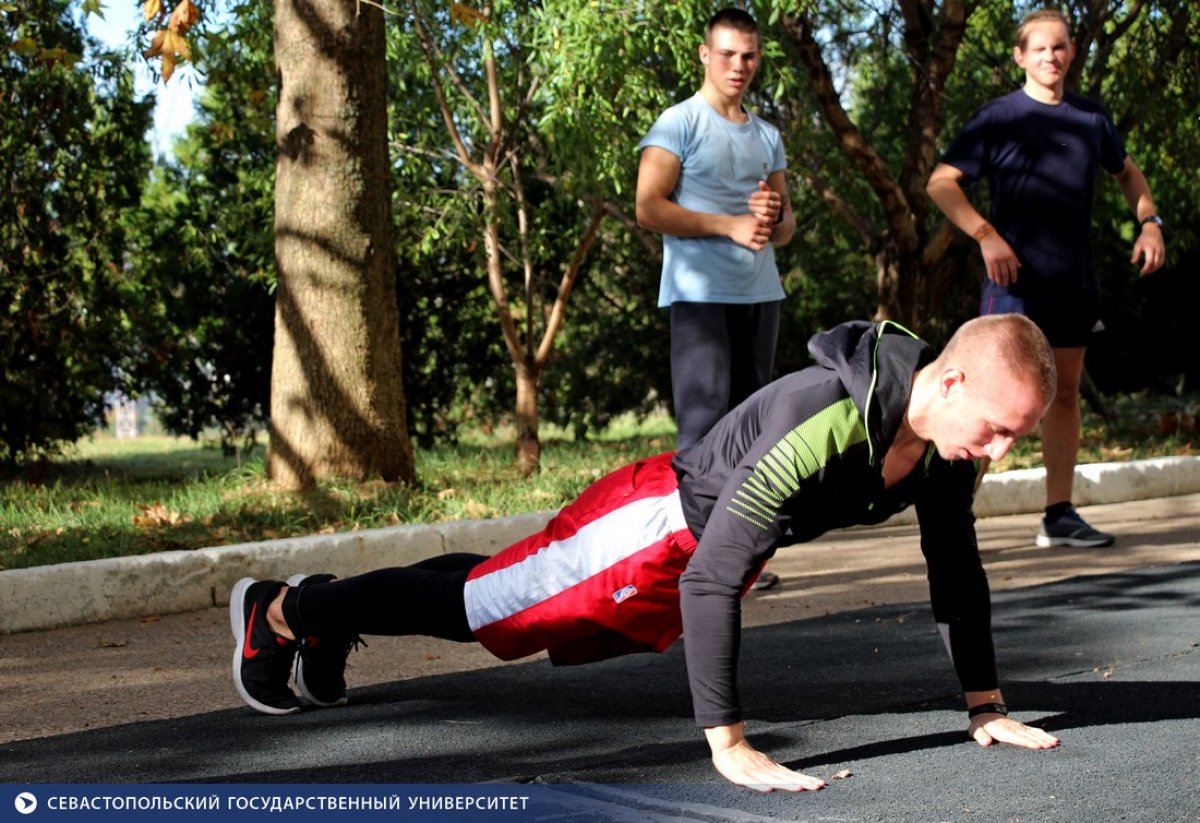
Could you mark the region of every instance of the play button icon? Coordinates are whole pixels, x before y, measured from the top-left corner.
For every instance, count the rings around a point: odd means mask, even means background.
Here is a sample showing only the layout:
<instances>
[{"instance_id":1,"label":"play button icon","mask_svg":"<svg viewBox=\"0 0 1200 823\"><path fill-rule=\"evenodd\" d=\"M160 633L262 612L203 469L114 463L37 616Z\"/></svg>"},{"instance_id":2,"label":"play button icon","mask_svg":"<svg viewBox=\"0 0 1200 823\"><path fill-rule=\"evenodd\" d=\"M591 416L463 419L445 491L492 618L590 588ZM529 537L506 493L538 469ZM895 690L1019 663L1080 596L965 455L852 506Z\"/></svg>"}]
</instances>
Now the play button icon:
<instances>
[{"instance_id":1,"label":"play button icon","mask_svg":"<svg viewBox=\"0 0 1200 823\"><path fill-rule=\"evenodd\" d=\"M27 815L33 812L37 807L37 800L35 796L28 792L22 792L15 797L14 804L18 813Z\"/></svg>"}]
</instances>

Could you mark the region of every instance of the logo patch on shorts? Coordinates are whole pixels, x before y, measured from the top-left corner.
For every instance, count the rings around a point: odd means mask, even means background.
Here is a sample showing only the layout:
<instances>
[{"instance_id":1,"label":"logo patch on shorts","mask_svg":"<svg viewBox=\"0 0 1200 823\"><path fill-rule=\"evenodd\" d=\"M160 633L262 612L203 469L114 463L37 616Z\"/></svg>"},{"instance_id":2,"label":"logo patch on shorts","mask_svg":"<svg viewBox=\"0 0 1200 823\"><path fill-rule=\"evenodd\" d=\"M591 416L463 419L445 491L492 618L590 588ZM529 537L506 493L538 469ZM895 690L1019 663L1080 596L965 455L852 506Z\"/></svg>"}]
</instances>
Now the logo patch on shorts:
<instances>
[{"instance_id":1,"label":"logo patch on shorts","mask_svg":"<svg viewBox=\"0 0 1200 823\"><path fill-rule=\"evenodd\" d=\"M637 589L635 585L629 584L616 591L612 595L614 601L618 604L637 594Z\"/></svg>"}]
</instances>

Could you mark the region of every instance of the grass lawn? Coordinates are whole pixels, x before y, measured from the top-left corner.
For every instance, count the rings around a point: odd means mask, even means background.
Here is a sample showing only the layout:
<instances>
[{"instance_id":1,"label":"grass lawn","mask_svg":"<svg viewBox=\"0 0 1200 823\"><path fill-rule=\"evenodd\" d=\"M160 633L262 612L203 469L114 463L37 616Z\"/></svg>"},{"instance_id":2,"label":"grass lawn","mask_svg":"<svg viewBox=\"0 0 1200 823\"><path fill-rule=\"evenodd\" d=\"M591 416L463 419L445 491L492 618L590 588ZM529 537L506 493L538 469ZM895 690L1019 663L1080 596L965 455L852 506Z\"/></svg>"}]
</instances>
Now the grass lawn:
<instances>
[{"instance_id":1,"label":"grass lawn","mask_svg":"<svg viewBox=\"0 0 1200 823\"><path fill-rule=\"evenodd\" d=\"M418 483L413 486L324 482L308 493L286 493L274 488L264 475L264 446L247 455L228 459L214 446L160 435L121 440L101 435L78 444L61 459L0 478L0 570L66 562L387 526L485 518L555 509L572 499L599 475L637 459L674 448L674 426L668 418L658 417L644 421L622 420L597 438L578 443L561 432L543 430L542 471L532 479L520 478L514 467L511 432L475 433L456 446L417 451ZM1197 404L1134 396L1113 400L1113 422L1086 415L1080 463L1200 453L1200 434L1195 426ZM1036 435L1022 440L992 472L1040 465L1040 442Z\"/></svg>"},{"instance_id":2,"label":"grass lawn","mask_svg":"<svg viewBox=\"0 0 1200 823\"><path fill-rule=\"evenodd\" d=\"M600 475L634 460L673 448L675 436L670 419L657 418L645 421L622 420L597 438L577 443L561 432L543 431L542 471L535 478L523 479L515 469L511 432L476 433L453 446L417 451L418 484L411 486L383 483L324 482L308 493L287 493L274 488L264 474L265 445L237 458L224 457L217 446L166 436L142 436L122 441L103 434L79 443L61 459L0 478L0 570L67 562L388 526L486 518L560 508Z\"/></svg>"}]
</instances>

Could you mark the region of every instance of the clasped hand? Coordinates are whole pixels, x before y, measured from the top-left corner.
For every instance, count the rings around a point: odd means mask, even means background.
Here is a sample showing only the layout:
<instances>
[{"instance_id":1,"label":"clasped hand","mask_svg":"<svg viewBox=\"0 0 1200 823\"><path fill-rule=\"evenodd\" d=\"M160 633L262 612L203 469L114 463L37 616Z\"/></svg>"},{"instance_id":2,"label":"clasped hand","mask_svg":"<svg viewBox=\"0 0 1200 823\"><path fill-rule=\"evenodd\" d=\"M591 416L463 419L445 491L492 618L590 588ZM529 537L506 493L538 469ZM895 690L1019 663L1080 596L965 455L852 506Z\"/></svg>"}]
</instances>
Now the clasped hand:
<instances>
[{"instance_id":1,"label":"clasped hand","mask_svg":"<svg viewBox=\"0 0 1200 823\"><path fill-rule=\"evenodd\" d=\"M757 190L748 199L749 213L732 217L729 235L733 241L756 252L760 251L770 243L776 220L783 206L781 195L773 190L763 181L759 181Z\"/></svg>"}]
</instances>

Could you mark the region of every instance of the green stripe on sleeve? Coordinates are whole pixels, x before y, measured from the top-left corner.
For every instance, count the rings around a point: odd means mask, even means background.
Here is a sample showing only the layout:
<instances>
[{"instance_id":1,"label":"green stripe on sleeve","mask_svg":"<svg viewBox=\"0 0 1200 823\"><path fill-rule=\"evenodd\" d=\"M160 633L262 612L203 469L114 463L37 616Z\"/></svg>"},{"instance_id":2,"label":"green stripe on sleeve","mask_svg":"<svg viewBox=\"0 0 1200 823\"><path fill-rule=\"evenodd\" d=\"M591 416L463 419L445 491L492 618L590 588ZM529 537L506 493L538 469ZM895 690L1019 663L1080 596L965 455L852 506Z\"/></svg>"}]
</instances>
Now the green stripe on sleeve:
<instances>
[{"instance_id":1,"label":"green stripe on sleeve","mask_svg":"<svg viewBox=\"0 0 1200 823\"><path fill-rule=\"evenodd\" d=\"M768 529L786 499L798 492L802 482L817 472L835 456L843 453L850 447L866 440L866 428L851 398L846 398L823 409L790 431L757 462L752 473L736 491L726 510L764 529Z\"/></svg>"}]
</instances>

